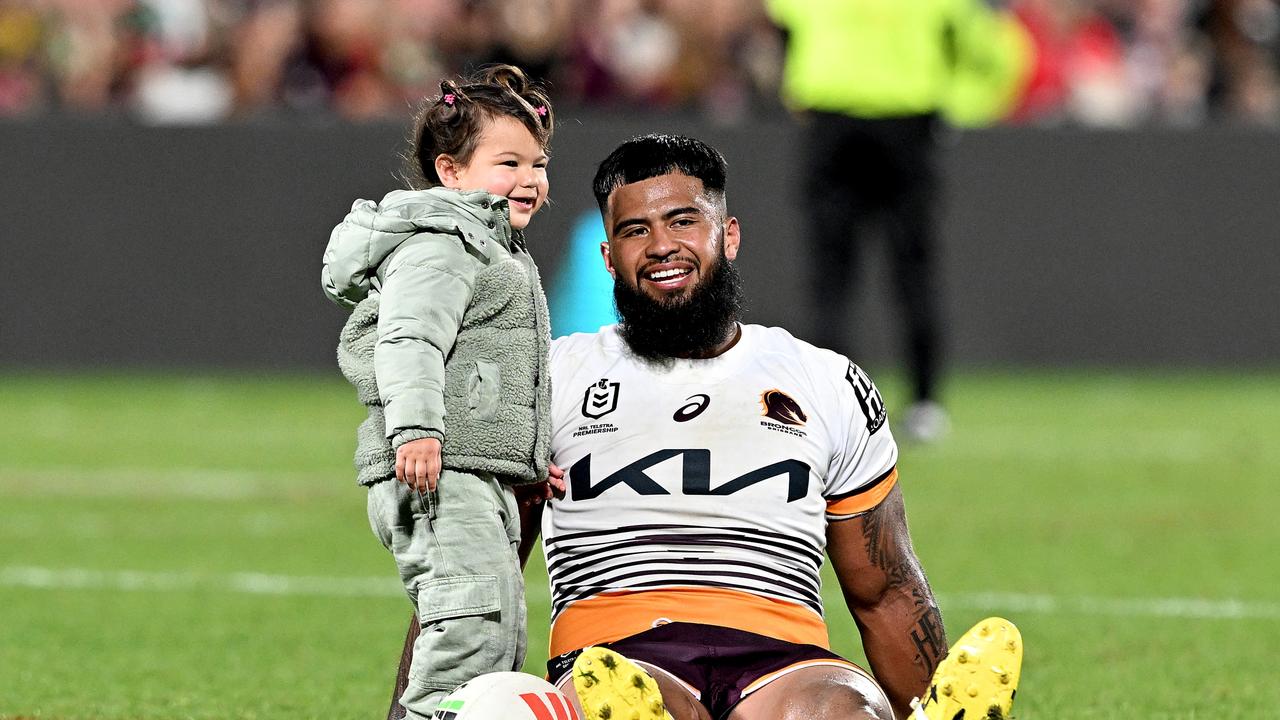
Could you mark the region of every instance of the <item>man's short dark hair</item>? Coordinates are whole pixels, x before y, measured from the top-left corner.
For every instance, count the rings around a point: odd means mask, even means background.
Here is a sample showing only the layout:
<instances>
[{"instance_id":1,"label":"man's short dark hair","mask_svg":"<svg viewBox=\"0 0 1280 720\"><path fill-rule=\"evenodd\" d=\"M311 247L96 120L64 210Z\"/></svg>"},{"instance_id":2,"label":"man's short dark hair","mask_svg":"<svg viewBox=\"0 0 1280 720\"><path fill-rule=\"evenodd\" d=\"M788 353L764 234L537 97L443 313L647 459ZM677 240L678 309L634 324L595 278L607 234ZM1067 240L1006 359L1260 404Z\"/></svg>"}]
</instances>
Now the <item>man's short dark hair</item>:
<instances>
[{"instance_id":1,"label":"man's short dark hair","mask_svg":"<svg viewBox=\"0 0 1280 720\"><path fill-rule=\"evenodd\" d=\"M600 164L593 182L593 190L601 212L605 211L609 195L621 186L668 174L681 173L701 180L704 190L723 201L725 191L727 162L717 150L699 140L685 136L665 134L651 134L631 139L617 148Z\"/></svg>"}]
</instances>

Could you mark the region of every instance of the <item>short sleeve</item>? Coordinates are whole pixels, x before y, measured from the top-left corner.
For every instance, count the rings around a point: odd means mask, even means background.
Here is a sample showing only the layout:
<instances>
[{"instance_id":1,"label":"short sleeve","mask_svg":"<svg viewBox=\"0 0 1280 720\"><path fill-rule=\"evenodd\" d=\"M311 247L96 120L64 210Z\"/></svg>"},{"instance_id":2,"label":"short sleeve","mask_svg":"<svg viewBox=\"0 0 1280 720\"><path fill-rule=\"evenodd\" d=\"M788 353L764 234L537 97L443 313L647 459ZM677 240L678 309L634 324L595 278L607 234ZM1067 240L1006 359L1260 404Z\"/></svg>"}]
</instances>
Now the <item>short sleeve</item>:
<instances>
[{"instance_id":1,"label":"short sleeve","mask_svg":"<svg viewBox=\"0 0 1280 720\"><path fill-rule=\"evenodd\" d=\"M897 482L898 449L888 425L887 413L882 396L870 377L856 364L846 360L843 376L833 384L838 420L833 426L833 453L824 490L828 519L841 519L857 515L876 507L889 493Z\"/></svg>"}]
</instances>

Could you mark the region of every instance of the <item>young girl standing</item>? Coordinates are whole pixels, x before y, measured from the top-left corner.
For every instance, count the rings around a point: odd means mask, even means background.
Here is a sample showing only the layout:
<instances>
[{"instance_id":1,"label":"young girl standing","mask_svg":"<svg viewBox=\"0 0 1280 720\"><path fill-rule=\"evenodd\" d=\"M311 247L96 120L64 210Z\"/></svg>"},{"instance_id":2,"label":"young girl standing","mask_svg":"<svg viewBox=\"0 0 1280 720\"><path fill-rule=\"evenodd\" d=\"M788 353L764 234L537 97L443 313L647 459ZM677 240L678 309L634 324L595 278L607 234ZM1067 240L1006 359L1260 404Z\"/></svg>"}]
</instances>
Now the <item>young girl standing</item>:
<instances>
[{"instance_id":1,"label":"young girl standing","mask_svg":"<svg viewBox=\"0 0 1280 720\"><path fill-rule=\"evenodd\" d=\"M479 674L522 667L526 646L526 613L518 548L520 537L519 509L512 487L547 480L550 387L547 366L549 336L546 303L534 263L526 249L523 230L547 199L547 151L554 125L549 99L514 66L488 68L461 83L443 82L440 96L427 102L416 115L408 162L410 190L392 191L379 203L361 199L332 234L324 256L323 283L327 296L353 311L339 339L339 365L370 412L358 432L356 459L359 483L368 486L368 513L375 534L392 553L423 630L414 644L408 686L400 700L411 718L428 718L447 691Z\"/></svg>"}]
</instances>

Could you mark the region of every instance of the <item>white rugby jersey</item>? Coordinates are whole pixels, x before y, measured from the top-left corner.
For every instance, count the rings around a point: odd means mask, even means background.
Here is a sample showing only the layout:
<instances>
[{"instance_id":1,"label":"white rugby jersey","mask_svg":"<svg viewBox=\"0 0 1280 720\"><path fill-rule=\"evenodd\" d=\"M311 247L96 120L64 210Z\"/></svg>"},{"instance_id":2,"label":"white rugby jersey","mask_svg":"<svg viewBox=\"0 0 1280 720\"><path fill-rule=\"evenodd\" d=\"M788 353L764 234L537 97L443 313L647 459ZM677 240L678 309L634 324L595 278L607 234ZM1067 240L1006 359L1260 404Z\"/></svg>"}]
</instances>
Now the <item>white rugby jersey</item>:
<instances>
[{"instance_id":1,"label":"white rugby jersey","mask_svg":"<svg viewBox=\"0 0 1280 720\"><path fill-rule=\"evenodd\" d=\"M553 601L552 655L624 637L669 620L725 625L797 642L827 645L819 588L827 519L853 516L879 504L896 482L897 447L888 428L883 400L871 380L844 356L802 342L781 329L744 324L739 342L718 358L673 361L668 366L645 363L628 352L615 327L558 339L551 349L553 462L566 470L567 496L550 503L541 527Z\"/></svg>"}]
</instances>

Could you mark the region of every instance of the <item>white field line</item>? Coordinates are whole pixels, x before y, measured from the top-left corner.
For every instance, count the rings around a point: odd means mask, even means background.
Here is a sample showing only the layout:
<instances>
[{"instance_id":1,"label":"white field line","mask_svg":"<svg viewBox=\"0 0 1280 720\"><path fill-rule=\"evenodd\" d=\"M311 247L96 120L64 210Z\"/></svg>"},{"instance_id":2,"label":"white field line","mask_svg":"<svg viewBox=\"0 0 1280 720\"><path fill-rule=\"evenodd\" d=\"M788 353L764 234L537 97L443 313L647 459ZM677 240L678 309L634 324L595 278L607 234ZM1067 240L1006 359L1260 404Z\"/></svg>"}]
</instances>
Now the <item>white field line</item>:
<instances>
[{"instance_id":1,"label":"white field line","mask_svg":"<svg viewBox=\"0 0 1280 720\"><path fill-rule=\"evenodd\" d=\"M33 589L73 589L135 591L179 591L194 590L280 596L297 595L347 597L404 597L404 591L395 578L302 576L293 576L258 573L235 573L219 575L172 572L114 571L9 566L0 568L0 586ZM1280 620L1280 603L1186 598L1119 598L1008 593L941 593L937 599L943 608L1031 613L1217 620L1261 619ZM531 597L546 598L546 589L536 586L528 588Z\"/></svg>"},{"instance_id":2,"label":"white field line","mask_svg":"<svg viewBox=\"0 0 1280 720\"><path fill-rule=\"evenodd\" d=\"M57 569L23 566L0 566L0 587L13 587L34 589L73 589L129 591L186 591L193 590L250 594L288 596L293 595L343 597L406 597L404 587L393 577L361 577L295 576L260 573L233 573L220 575L185 572L105 571L71 568ZM549 591L543 586L527 588L529 597L549 600Z\"/></svg>"},{"instance_id":3,"label":"white field line","mask_svg":"<svg viewBox=\"0 0 1280 720\"><path fill-rule=\"evenodd\" d=\"M1280 603L1248 602L1233 599L1215 600L1192 598L1119 598L1088 596L1060 596L1037 594L997 593L970 593L960 594L942 593L937 597L942 608L984 609L1046 614L1072 614L1100 616L1153 617L1226 620L1249 619L1280 620Z\"/></svg>"},{"instance_id":4,"label":"white field line","mask_svg":"<svg viewBox=\"0 0 1280 720\"><path fill-rule=\"evenodd\" d=\"M270 472L189 467L175 467L162 470L154 468L118 468L107 470L90 468L64 467L36 470L0 467L0 495L53 496L69 496L99 498L141 498L172 497L209 500L242 500L300 495L313 496L362 496L356 483L354 470L344 474L288 472Z\"/></svg>"},{"instance_id":5,"label":"white field line","mask_svg":"<svg viewBox=\"0 0 1280 720\"><path fill-rule=\"evenodd\" d=\"M136 591L175 591L198 590L267 595L295 595L359 597L404 597L404 588L391 577L381 578L292 576L257 573L236 573L217 575L180 572L108 571L80 569L55 569L36 567L10 566L0 568L0 586L40 589L74 589Z\"/></svg>"}]
</instances>

